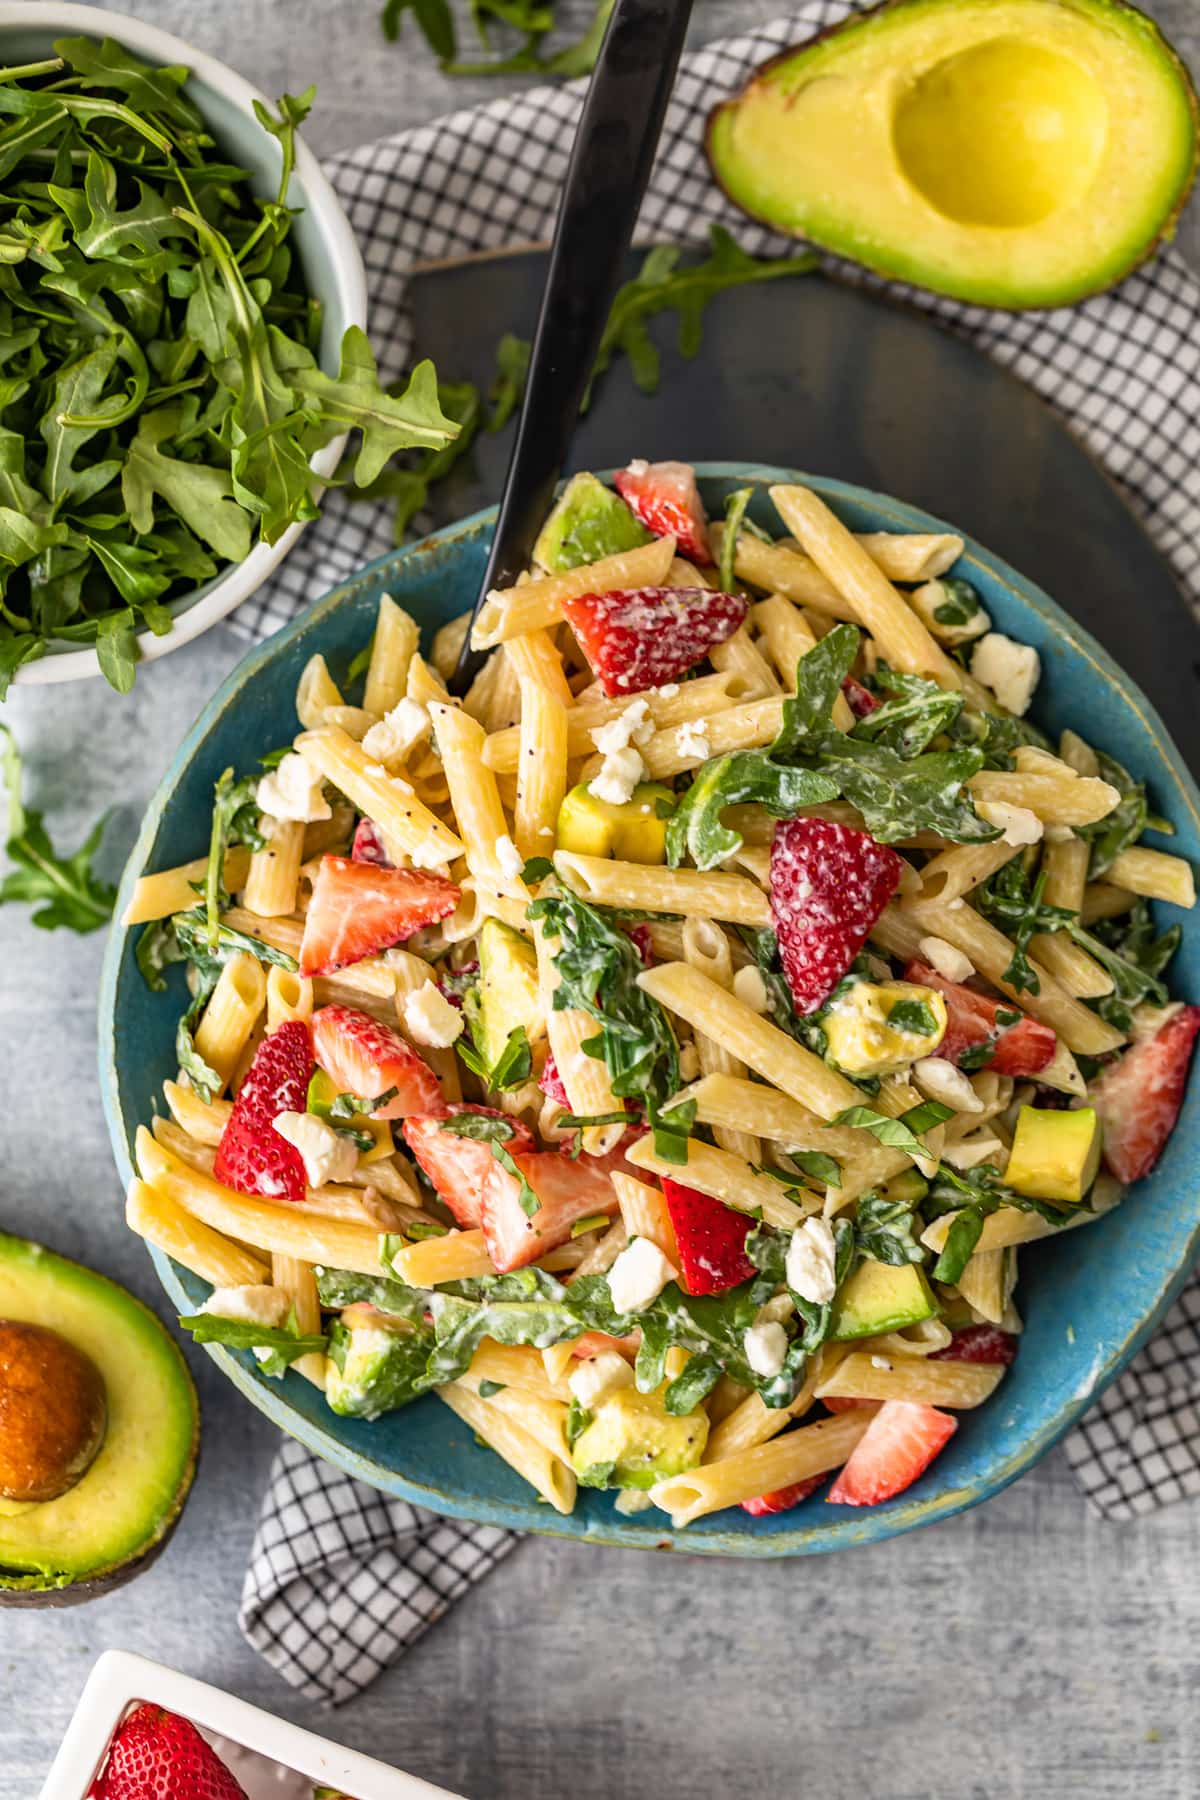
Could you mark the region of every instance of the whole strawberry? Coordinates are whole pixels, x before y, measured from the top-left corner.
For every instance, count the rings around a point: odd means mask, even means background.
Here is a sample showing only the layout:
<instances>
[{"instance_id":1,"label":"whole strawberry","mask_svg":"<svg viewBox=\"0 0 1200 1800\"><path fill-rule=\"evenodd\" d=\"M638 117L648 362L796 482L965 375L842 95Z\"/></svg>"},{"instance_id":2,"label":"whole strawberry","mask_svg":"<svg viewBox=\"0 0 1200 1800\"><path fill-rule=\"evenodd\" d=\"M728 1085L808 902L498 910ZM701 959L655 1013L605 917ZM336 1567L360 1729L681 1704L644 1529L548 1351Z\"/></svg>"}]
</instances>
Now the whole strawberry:
<instances>
[{"instance_id":1,"label":"whole strawberry","mask_svg":"<svg viewBox=\"0 0 1200 1800\"><path fill-rule=\"evenodd\" d=\"M123 1722L111 1743L105 1768L93 1787L89 1800L248 1800L244 1790L190 1721L149 1703L138 1706Z\"/></svg>"}]
</instances>

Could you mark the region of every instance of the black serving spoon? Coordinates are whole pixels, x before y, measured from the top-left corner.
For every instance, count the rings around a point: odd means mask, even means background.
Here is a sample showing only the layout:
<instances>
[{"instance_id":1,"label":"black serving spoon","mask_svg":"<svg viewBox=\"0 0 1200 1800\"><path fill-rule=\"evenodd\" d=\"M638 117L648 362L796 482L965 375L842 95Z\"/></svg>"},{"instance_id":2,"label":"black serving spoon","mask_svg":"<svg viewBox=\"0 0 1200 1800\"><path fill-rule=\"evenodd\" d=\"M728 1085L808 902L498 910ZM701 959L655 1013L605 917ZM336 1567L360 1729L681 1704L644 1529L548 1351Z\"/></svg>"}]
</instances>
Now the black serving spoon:
<instances>
[{"instance_id":1,"label":"black serving spoon","mask_svg":"<svg viewBox=\"0 0 1200 1800\"><path fill-rule=\"evenodd\" d=\"M472 624L489 590L512 586L531 559L534 542L553 498L601 340L652 164L693 0L616 0L577 130L559 209L525 390L487 566L472 613ZM489 653L471 650L469 630L449 687L463 695Z\"/></svg>"}]
</instances>

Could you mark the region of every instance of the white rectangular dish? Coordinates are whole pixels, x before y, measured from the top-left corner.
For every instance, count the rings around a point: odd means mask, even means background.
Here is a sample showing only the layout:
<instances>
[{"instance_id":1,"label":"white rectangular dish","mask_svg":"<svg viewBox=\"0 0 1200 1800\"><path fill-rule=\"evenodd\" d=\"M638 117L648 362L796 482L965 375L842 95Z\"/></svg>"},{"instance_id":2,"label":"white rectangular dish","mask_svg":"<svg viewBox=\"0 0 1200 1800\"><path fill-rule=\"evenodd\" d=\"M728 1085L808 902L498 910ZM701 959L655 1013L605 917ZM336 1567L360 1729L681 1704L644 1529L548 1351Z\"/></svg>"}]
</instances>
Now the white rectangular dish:
<instances>
[{"instance_id":1,"label":"white rectangular dish","mask_svg":"<svg viewBox=\"0 0 1200 1800\"><path fill-rule=\"evenodd\" d=\"M357 1800L462 1800L441 1789L287 1722L203 1682L136 1655L120 1651L106 1651L93 1668L41 1793L41 1800L85 1800L115 1730L131 1704L148 1700L191 1720L215 1746L247 1791L248 1800L309 1800L313 1783L340 1790Z\"/></svg>"}]
</instances>

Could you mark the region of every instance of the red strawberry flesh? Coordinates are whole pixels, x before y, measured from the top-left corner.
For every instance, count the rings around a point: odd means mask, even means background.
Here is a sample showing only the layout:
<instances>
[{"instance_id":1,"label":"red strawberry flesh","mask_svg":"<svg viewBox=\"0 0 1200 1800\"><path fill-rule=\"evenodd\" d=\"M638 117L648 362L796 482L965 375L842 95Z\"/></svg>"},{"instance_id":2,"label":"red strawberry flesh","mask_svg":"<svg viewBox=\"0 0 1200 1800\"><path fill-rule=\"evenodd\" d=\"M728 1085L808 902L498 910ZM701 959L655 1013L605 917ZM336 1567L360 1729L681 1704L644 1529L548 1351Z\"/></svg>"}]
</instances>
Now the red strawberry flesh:
<instances>
[{"instance_id":1,"label":"red strawberry flesh","mask_svg":"<svg viewBox=\"0 0 1200 1800\"><path fill-rule=\"evenodd\" d=\"M575 1161L555 1151L514 1154L513 1161L539 1201L537 1209L528 1216L520 1205L520 1182L494 1157L483 1185L481 1205L483 1235L494 1266L503 1273L526 1265L568 1239L572 1225L579 1219L602 1213L611 1214L617 1210L617 1197L608 1171L586 1155Z\"/></svg>"},{"instance_id":2,"label":"red strawberry flesh","mask_svg":"<svg viewBox=\"0 0 1200 1800\"><path fill-rule=\"evenodd\" d=\"M365 863L384 868L394 867L388 854L379 827L371 820L365 817L359 819L355 832L351 852L351 861Z\"/></svg>"},{"instance_id":3,"label":"red strawberry flesh","mask_svg":"<svg viewBox=\"0 0 1200 1800\"><path fill-rule=\"evenodd\" d=\"M301 975L307 978L328 975L407 939L417 931L447 916L457 906L461 889L441 875L423 870L400 870L360 860L327 855L322 858L308 908L299 958Z\"/></svg>"},{"instance_id":4,"label":"red strawberry flesh","mask_svg":"<svg viewBox=\"0 0 1200 1800\"><path fill-rule=\"evenodd\" d=\"M214 1165L215 1179L237 1191L270 1199L302 1202L306 1192L306 1171L301 1153L274 1130L273 1121L280 1113L306 1111L308 1085L315 1065L308 1024L290 1019L261 1041L235 1101L218 1145Z\"/></svg>"},{"instance_id":5,"label":"red strawberry flesh","mask_svg":"<svg viewBox=\"0 0 1200 1800\"><path fill-rule=\"evenodd\" d=\"M976 1324L954 1332L951 1342L941 1350L932 1353L929 1360L944 1360L969 1363L1010 1365L1016 1357L1018 1343L1016 1336L990 1324Z\"/></svg>"},{"instance_id":6,"label":"red strawberry flesh","mask_svg":"<svg viewBox=\"0 0 1200 1800\"><path fill-rule=\"evenodd\" d=\"M722 1292L752 1277L757 1271L744 1252L745 1241L755 1221L707 1195L665 1176L661 1185L678 1246L683 1284L689 1294L698 1295Z\"/></svg>"},{"instance_id":7,"label":"red strawberry flesh","mask_svg":"<svg viewBox=\"0 0 1200 1800\"><path fill-rule=\"evenodd\" d=\"M780 1513L791 1509L818 1489L828 1478L828 1473L820 1473L802 1481L740 1503L741 1509L752 1516L763 1516Z\"/></svg>"},{"instance_id":8,"label":"red strawberry flesh","mask_svg":"<svg viewBox=\"0 0 1200 1800\"><path fill-rule=\"evenodd\" d=\"M672 461L653 463L636 460L614 477L617 490L644 526L656 536L674 536L680 556L705 565L712 560L706 517L693 468L685 463Z\"/></svg>"},{"instance_id":9,"label":"red strawberry flesh","mask_svg":"<svg viewBox=\"0 0 1200 1800\"><path fill-rule=\"evenodd\" d=\"M869 1507L883 1502L908 1488L928 1467L957 1429L957 1418L930 1406L901 1400L889 1400L881 1406L843 1468L827 1498L830 1503Z\"/></svg>"},{"instance_id":10,"label":"red strawberry flesh","mask_svg":"<svg viewBox=\"0 0 1200 1800\"><path fill-rule=\"evenodd\" d=\"M92 1789L93 1800L248 1800L245 1791L191 1722L152 1704L140 1704L120 1725L110 1745L104 1770Z\"/></svg>"},{"instance_id":11,"label":"red strawberry flesh","mask_svg":"<svg viewBox=\"0 0 1200 1800\"><path fill-rule=\"evenodd\" d=\"M337 1088L358 1098L375 1100L394 1087L398 1092L372 1113L375 1118L393 1119L421 1113L445 1116L446 1106L438 1078L416 1051L393 1029L358 1009L338 1004L321 1007L312 1017L315 1059Z\"/></svg>"},{"instance_id":12,"label":"red strawberry flesh","mask_svg":"<svg viewBox=\"0 0 1200 1800\"><path fill-rule=\"evenodd\" d=\"M896 852L861 831L821 820L801 818L776 825L770 865L771 907L783 968L799 1014L808 1014L818 1009L852 964L900 880L903 862Z\"/></svg>"},{"instance_id":13,"label":"red strawberry flesh","mask_svg":"<svg viewBox=\"0 0 1200 1800\"><path fill-rule=\"evenodd\" d=\"M672 682L703 660L710 650L733 635L744 621L748 606L744 598L707 589L644 588L578 596L563 602L563 611L606 695L616 697Z\"/></svg>"},{"instance_id":14,"label":"red strawberry flesh","mask_svg":"<svg viewBox=\"0 0 1200 1800\"><path fill-rule=\"evenodd\" d=\"M987 1045L992 1047L985 1066L1003 1075L1032 1076L1049 1065L1057 1050L1057 1037L1052 1028L1022 1013L1006 999L996 999L950 980L917 960L905 969L904 980L939 990L946 1000L948 1023L936 1054L957 1066L965 1055ZM1015 1023L1000 1024L998 1017L1019 1014Z\"/></svg>"},{"instance_id":15,"label":"red strawberry flesh","mask_svg":"<svg viewBox=\"0 0 1200 1800\"><path fill-rule=\"evenodd\" d=\"M1102 1123L1104 1160L1112 1173L1125 1185L1143 1178L1154 1168L1174 1128L1183 1102L1191 1054L1200 1026L1200 1006L1186 1005L1166 1021L1152 1037L1136 1042L1126 1054L1103 1070L1091 1093Z\"/></svg>"},{"instance_id":16,"label":"red strawberry flesh","mask_svg":"<svg viewBox=\"0 0 1200 1800\"><path fill-rule=\"evenodd\" d=\"M442 1129L444 1118L414 1115L405 1120L402 1129L407 1146L462 1229L478 1228L482 1222L482 1188L494 1159L491 1144ZM518 1120L508 1120L513 1129L503 1145L511 1152L527 1153L536 1149L535 1140L526 1126ZM506 1117L501 1111L483 1106L452 1103L448 1110L452 1117L468 1114L500 1121Z\"/></svg>"}]
</instances>

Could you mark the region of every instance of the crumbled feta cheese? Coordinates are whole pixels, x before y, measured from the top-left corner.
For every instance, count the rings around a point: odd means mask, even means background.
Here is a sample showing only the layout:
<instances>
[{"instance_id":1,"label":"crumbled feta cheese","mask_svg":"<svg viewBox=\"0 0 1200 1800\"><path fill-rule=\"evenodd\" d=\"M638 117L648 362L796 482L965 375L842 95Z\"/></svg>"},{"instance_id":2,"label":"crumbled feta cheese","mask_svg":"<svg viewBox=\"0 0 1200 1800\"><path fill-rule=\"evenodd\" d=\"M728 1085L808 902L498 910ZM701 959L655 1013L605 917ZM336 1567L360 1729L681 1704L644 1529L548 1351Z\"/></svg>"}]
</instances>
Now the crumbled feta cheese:
<instances>
[{"instance_id":1,"label":"crumbled feta cheese","mask_svg":"<svg viewBox=\"0 0 1200 1800\"><path fill-rule=\"evenodd\" d=\"M290 752L281 759L277 768L264 775L257 785L256 798L259 809L276 820L309 823L331 818L331 808L323 793L323 777L298 753Z\"/></svg>"},{"instance_id":2,"label":"crumbled feta cheese","mask_svg":"<svg viewBox=\"0 0 1200 1800\"><path fill-rule=\"evenodd\" d=\"M370 727L362 739L362 747L367 755L384 764L403 761L420 742L429 735L431 728L430 714L423 705L404 696L385 716Z\"/></svg>"},{"instance_id":3,"label":"crumbled feta cheese","mask_svg":"<svg viewBox=\"0 0 1200 1800\"><path fill-rule=\"evenodd\" d=\"M653 1508L655 1504L649 1493L643 1490L629 1488L619 1490L614 1503L614 1509L617 1514L624 1516L636 1515Z\"/></svg>"},{"instance_id":4,"label":"crumbled feta cheese","mask_svg":"<svg viewBox=\"0 0 1200 1800\"><path fill-rule=\"evenodd\" d=\"M541 837L553 838L556 834L553 826L545 825L539 828L538 835Z\"/></svg>"},{"instance_id":5,"label":"crumbled feta cheese","mask_svg":"<svg viewBox=\"0 0 1200 1800\"><path fill-rule=\"evenodd\" d=\"M978 638L992 629L990 616L972 595L967 584L950 584L935 578L924 583L912 591L909 597L911 605L936 639L944 644L957 645Z\"/></svg>"},{"instance_id":6,"label":"crumbled feta cheese","mask_svg":"<svg viewBox=\"0 0 1200 1800\"><path fill-rule=\"evenodd\" d=\"M601 754L606 756L626 748L631 744L642 746L653 736L655 727L645 698L638 698L630 703L618 716L593 729L590 734L595 747Z\"/></svg>"},{"instance_id":7,"label":"crumbled feta cheese","mask_svg":"<svg viewBox=\"0 0 1200 1800\"><path fill-rule=\"evenodd\" d=\"M648 471L650 466L647 460L643 459L633 459L627 466L627 472L632 475L640 477L645 475Z\"/></svg>"},{"instance_id":8,"label":"crumbled feta cheese","mask_svg":"<svg viewBox=\"0 0 1200 1800\"><path fill-rule=\"evenodd\" d=\"M271 1328L278 1328L284 1324L290 1308L287 1290L262 1284L227 1287L215 1287L207 1300L197 1309L201 1313Z\"/></svg>"},{"instance_id":9,"label":"crumbled feta cheese","mask_svg":"<svg viewBox=\"0 0 1200 1800\"><path fill-rule=\"evenodd\" d=\"M626 1314L639 1312L650 1306L668 1282L677 1279L678 1272L655 1243L646 1238L637 1237L620 1253L609 1270L607 1277L613 1307L618 1313Z\"/></svg>"},{"instance_id":10,"label":"crumbled feta cheese","mask_svg":"<svg viewBox=\"0 0 1200 1800\"><path fill-rule=\"evenodd\" d=\"M371 762L364 765L363 772L370 776L386 779L388 772L381 763Z\"/></svg>"},{"instance_id":11,"label":"crumbled feta cheese","mask_svg":"<svg viewBox=\"0 0 1200 1800\"><path fill-rule=\"evenodd\" d=\"M655 691L659 697L665 700L670 700L677 696L681 690L679 683L672 682L658 687Z\"/></svg>"},{"instance_id":12,"label":"crumbled feta cheese","mask_svg":"<svg viewBox=\"0 0 1200 1800\"><path fill-rule=\"evenodd\" d=\"M956 1112L977 1113L984 1110L984 1103L976 1094L965 1074L945 1058L933 1056L920 1059L911 1066L910 1075L920 1089L928 1097L953 1108Z\"/></svg>"},{"instance_id":13,"label":"crumbled feta cheese","mask_svg":"<svg viewBox=\"0 0 1200 1800\"><path fill-rule=\"evenodd\" d=\"M753 1372L765 1379L779 1374L783 1367L788 1344L787 1334L782 1324L768 1320L751 1326L745 1333L743 1339L743 1348L746 1359Z\"/></svg>"},{"instance_id":14,"label":"crumbled feta cheese","mask_svg":"<svg viewBox=\"0 0 1200 1800\"><path fill-rule=\"evenodd\" d=\"M568 1384L574 1397L584 1409L592 1410L620 1388L634 1384L634 1373L630 1363L617 1352L606 1351L578 1363L568 1378Z\"/></svg>"},{"instance_id":15,"label":"crumbled feta cheese","mask_svg":"<svg viewBox=\"0 0 1200 1800\"><path fill-rule=\"evenodd\" d=\"M878 1354L872 1354L870 1359L871 1365L874 1368L886 1371L890 1371L892 1367L891 1361L887 1358Z\"/></svg>"},{"instance_id":16,"label":"crumbled feta cheese","mask_svg":"<svg viewBox=\"0 0 1200 1800\"><path fill-rule=\"evenodd\" d=\"M975 808L981 818L1000 829L1004 843L1015 848L1022 848L1037 842L1043 837L1043 823L1030 809L1001 802L976 801Z\"/></svg>"},{"instance_id":17,"label":"crumbled feta cheese","mask_svg":"<svg viewBox=\"0 0 1200 1800\"><path fill-rule=\"evenodd\" d=\"M444 871L446 867L453 859L455 853L444 844L432 831L428 836L411 851L410 859L414 867Z\"/></svg>"},{"instance_id":18,"label":"crumbled feta cheese","mask_svg":"<svg viewBox=\"0 0 1200 1800\"><path fill-rule=\"evenodd\" d=\"M787 1284L799 1297L813 1304L824 1304L833 1299L836 1289L836 1252L832 1230L827 1221L819 1217L809 1217L792 1234L786 1257L785 1268Z\"/></svg>"},{"instance_id":19,"label":"crumbled feta cheese","mask_svg":"<svg viewBox=\"0 0 1200 1800\"><path fill-rule=\"evenodd\" d=\"M349 1180L357 1166L358 1150L351 1139L342 1136L321 1118L309 1113L284 1111L272 1121L275 1131L299 1151L304 1164L307 1185L314 1188Z\"/></svg>"},{"instance_id":20,"label":"crumbled feta cheese","mask_svg":"<svg viewBox=\"0 0 1200 1800\"><path fill-rule=\"evenodd\" d=\"M960 949L939 936L931 935L920 938L918 947L926 962L937 972L949 980L956 982L966 982L975 972L974 965Z\"/></svg>"},{"instance_id":21,"label":"crumbled feta cheese","mask_svg":"<svg viewBox=\"0 0 1200 1800\"><path fill-rule=\"evenodd\" d=\"M976 644L971 661L971 673L975 679L991 689L1002 706L1011 713L1021 717L1027 711L1040 676L1040 657L1033 647L1019 643L1002 633L989 631Z\"/></svg>"},{"instance_id":22,"label":"crumbled feta cheese","mask_svg":"<svg viewBox=\"0 0 1200 1800\"><path fill-rule=\"evenodd\" d=\"M453 1044L463 1030L464 1022L463 1014L449 1002L432 981L426 980L422 987L405 996L403 1006L405 1026L411 1038L417 1043L428 1047L445 1048Z\"/></svg>"},{"instance_id":23,"label":"crumbled feta cheese","mask_svg":"<svg viewBox=\"0 0 1200 1800\"><path fill-rule=\"evenodd\" d=\"M589 784L589 791L598 799L612 805L625 805L631 798L634 790L643 777L646 768L636 747L628 746L605 756L601 769Z\"/></svg>"},{"instance_id":24,"label":"crumbled feta cheese","mask_svg":"<svg viewBox=\"0 0 1200 1800\"><path fill-rule=\"evenodd\" d=\"M708 760L711 754L710 742L706 734L708 723L705 719L686 721L678 727L676 734L676 750L681 757L698 759L702 762Z\"/></svg>"},{"instance_id":25,"label":"crumbled feta cheese","mask_svg":"<svg viewBox=\"0 0 1200 1800\"><path fill-rule=\"evenodd\" d=\"M737 970L733 977L733 991L736 998L757 1014L766 1014L769 1009L769 1001L765 982L759 969L751 964Z\"/></svg>"},{"instance_id":26,"label":"crumbled feta cheese","mask_svg":"<svg viewBox=\"0 0 1200 1800\"><path fill-rule=\"evenodd\" d=\"M501 874L508 879L519 879L524 865L524 860L510 836L506 834L496 840L496 860Z\"/></svg>"}]
</instances>

